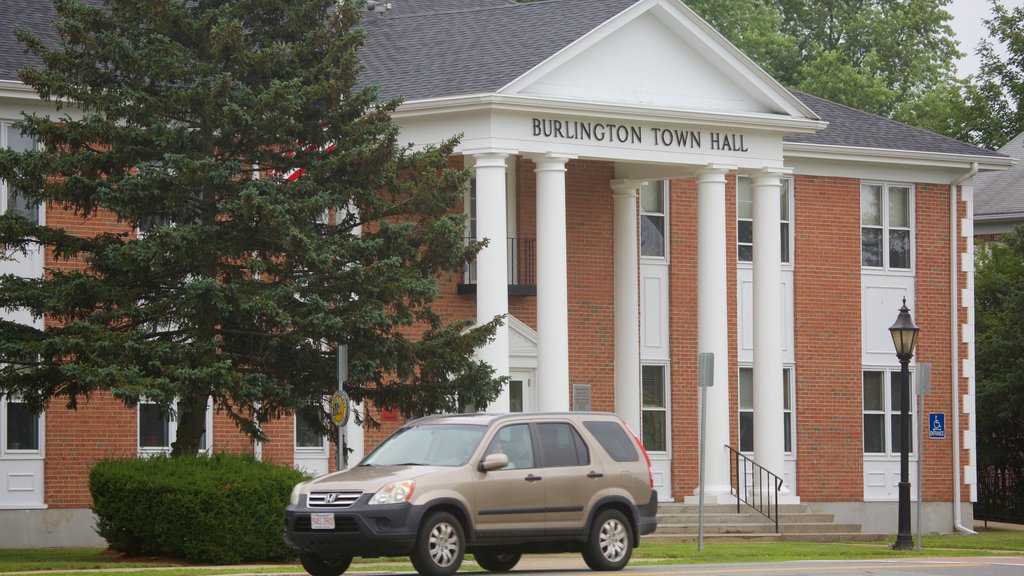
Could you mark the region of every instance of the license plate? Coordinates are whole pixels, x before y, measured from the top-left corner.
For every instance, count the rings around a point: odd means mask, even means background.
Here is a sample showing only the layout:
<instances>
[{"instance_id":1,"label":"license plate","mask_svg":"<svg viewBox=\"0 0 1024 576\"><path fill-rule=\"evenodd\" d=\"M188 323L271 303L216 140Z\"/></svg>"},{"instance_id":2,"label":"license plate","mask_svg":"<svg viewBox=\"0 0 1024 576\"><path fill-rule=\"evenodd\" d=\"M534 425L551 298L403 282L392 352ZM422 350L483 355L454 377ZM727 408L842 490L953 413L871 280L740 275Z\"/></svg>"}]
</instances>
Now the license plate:
<instances>
[{"instance_id":1,"label":"license plate","mask_svg":"<svg viewBox=\"0 0 1024 576\"><path fill-rule=\"evenodd\" d=\"M335 530L335 519L333 513L311 513L311 527L315 530Z\"/></svg>"}]
</instances>

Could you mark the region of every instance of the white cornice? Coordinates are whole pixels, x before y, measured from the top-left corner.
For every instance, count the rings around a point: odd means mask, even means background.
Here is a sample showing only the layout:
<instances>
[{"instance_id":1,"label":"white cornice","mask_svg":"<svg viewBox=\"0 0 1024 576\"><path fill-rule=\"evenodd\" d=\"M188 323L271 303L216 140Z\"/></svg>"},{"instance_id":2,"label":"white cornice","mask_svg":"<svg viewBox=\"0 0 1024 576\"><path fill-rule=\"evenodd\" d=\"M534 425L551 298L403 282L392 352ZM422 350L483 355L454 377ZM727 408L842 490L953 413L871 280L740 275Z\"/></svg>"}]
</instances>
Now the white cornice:
<instances>
[{"instance_id":1,"label":"white cornice","mask_svg":"<svg viewBox=\"0 0 1024 576\"><path fill-rule=\"evenodd\" d=\"M1019 221L1024 220L1024 212L1014 212L1012 213L986 214L980 214L975 213L973 219L977 222L989 222L994 223Z\"/></svg>"},{"instance_id":2,"label":"white cornice","mask_svg":"<svg viewBox=\"0 0 1024 576\"><path fill-rule=\"evenodd\" d=\"M694 124L778 132L789 134L800 134L818 132L828 125L822 121L766 114L727 112L663 108L615 103L602 103L562 100L537 96L486 94L469 95L415 100L403 103L393 115L396 120L428 116L484 111L507 111L564 116L591 117L595 116L622 121Z\"/></svg>"},{"instance_id":3,"label":"white cornice","mask_svg":"<svg viewBox=\"0 0 1024 576\"><path fill-rule=\"evenodd\" d=\"M1016 164L1016 159L1003 156L976 155L874 148L784 142L783 149L787 161L792 158L883 164L965 169L969 169L973 163L978 163L980 170L1004 170Z\"/></svg>"},{"instance_id":4,"label":"white cornice","mask_svg":"<svg viewBox=\"0 0 1024 576\"><path fill-rule=\"evenodd\" d=\"M9 98L33 100L40 100L34 89L21 82L5 80L0 80L0 98Z\"/></svg>"}]
</instances>

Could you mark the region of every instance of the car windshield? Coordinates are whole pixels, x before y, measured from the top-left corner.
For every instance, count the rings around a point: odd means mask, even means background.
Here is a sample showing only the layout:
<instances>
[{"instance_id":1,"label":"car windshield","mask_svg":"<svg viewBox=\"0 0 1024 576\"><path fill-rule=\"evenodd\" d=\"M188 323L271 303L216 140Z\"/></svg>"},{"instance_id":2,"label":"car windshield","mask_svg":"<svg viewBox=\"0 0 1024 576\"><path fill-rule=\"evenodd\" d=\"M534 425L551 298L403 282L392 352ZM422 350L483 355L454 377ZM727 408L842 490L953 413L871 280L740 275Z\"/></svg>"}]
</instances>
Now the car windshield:
<instances>
[{"instance_id":1,"label":"car windshield","mask_svg":"<svg viewBox=\"0 0 1024 576\"><path fill-rule=\"evenodd\" d=\"M466 463L478 445L486 430L486 426L461 424L430 424L403 428L388 438L363 460L362 465L416 465L439 466L460 466Z\"/></svg>"}]
</instances>

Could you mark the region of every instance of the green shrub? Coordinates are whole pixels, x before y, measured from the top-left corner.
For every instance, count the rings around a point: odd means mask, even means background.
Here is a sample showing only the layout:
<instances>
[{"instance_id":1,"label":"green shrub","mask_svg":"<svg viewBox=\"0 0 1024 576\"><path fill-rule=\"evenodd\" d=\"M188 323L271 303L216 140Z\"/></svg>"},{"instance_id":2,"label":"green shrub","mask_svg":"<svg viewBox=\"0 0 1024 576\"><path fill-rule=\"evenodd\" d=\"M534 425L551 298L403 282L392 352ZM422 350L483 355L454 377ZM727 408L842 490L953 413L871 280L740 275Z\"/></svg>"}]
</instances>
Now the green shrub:
<instances>
[{"instance_id":1,"label":"green shrub","mask_svg":"<svg viewBox=\"0 0 1024 576\"><path fill-rule=\"evenodd\" d=\"M97 531L113 549L131 555L141 554L175 558L197 563L221 564L290 559L295 555L282 541L284 511L293 486L307 477L292 468L259 462L248 456L217 454L210 457L203 456L180 458L161 457L102 461L90 470L89 485L97 521Z\"/></svg>"}]
</instances>

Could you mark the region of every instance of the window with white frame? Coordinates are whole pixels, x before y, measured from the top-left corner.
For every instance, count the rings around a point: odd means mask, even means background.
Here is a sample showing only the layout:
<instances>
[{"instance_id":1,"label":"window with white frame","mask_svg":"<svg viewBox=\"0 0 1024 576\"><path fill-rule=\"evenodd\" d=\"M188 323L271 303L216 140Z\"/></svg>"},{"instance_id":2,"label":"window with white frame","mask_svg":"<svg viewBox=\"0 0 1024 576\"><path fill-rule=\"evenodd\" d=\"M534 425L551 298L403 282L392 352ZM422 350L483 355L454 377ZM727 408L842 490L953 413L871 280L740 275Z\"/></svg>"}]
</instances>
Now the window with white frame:
<instances>
[{"instance_id":1,"label":"window with white frame","mask_svg":"<svg viewBox=\"0 0 1024 576\"><path fill-rule=\"evenodd\" d=\"M176 439L177 429L177 401L169 407L165 407L147 399L142 399L138 404L138 442L140 453L169 453ZM200 440L200 451L204 452L210 450L209 441L212 422L210 404L208 400L205 416L205 423L204 432Z\"/></svg>"},{"instance_id":2,"label":"window with white frame","mask_svg":"<svg viewBox=\"0 0 1024 576\"><path fill-rule=\"evenodd\" d=\"M739 392L738 396L739 406L739 443L741 452L753 452L754 448L754 380L753 367L740 367L739 372ZM783 413L784 432L783 430L784 452L790 455L793 451L793 444L795 420L793 416L794 412L794 398L792 372L791 368L784 368L782 381Z\"/></svg>"},{"instance_id":3,"label":"window with white frame","mask_svg":"<svg viewBox=\"0 0 1024 576\"><path fill-rule=\"evenodd\" d=\"M865 182L861 187L862 266L890 270L910 270L912 261L912 187L908 185Z\"/></svg>"},{"instance_id":4,"label":"window with white frame","mask_svg":"<svg viewBox=\"0 0 1024 576\"><path fill-rule=\"evenodd\" d=\"M645 449L649 452L666 452L668 448L667 443L668 433L667 429L668 417L667 406L668 406L666 374L666 366L660 365L643 365L642 370L642 441Z\"/></svg>"},{"instance_id":5,"label":"window with white frame","mask_svg":"<svg viewBox=\"0 0 1024 576\"><path fill-rule=\"evenodd\" d=\"M642 257L663 258L667 256L666 244L667 232L667 213L668 187L666 181L643 182L640 188L640 253Z\"/></svg>"},{"instance_id":6,"label":"window with white frame","mask_svg":"<svg viewBox=\"0 0 1024 576\"><path fill-rule=\"evenodd\" d=\"M6 181L0 180L0 213L14 212L36 223L40 223L42 212L38 204L31 204L18 192L16 188ZM9 148L15 151L20 152L37 149L39 144L30 137L25 136L8 121L0 121L0 148Z\"/></svg>"},{"instance_id":7,"label":"window with white frame","mask_svg":"<svg viewBox=\"0 0 1024 576\"><path fill-rule=\"evenodd\" d=\"M737 256L739 262L753 262L753 211L752 178L740 175L737 179ZM781 179L780 200L781 263L791 263L791 218L792 180L788 178Z\"/></svg>"},{"instance_id":8,"label":"window with white frame","mask_svg":"<svg viewBox=\"0 0 1024 576\"><path fill-rule=\"evenodd\" d=\"M42 448L41 438L42 416L30 410L27 403L15 396L1 396L0 401L0 437L2 441L0 445L0 456L10 456L39 454Z\"/></svg>"},{"instance_id":9,"label":"window with white frame","mask_svg":"<svg viewBox=\"0 0 1024 576\"><path fill-rule=\"evenodd\" d=\"M301 449L323 449L325 446L325 436L315 424L318 420L321 409L319 406L310 406L306 409L295 412L295 447Z\"/></svg>"},{"instance_id":10,"label":"window with white frame","mask_svg":"<svg viewBox=\"0 0 1024 576\"><path fill-rule=\"evenodd\" d=\"M863 371L863 406L864 450L865 454L883 455L899 455L902 444L901 391L900 387L901 375L899 369L874 369ZM913 382L911 373L910 392L908 411L911 422L911 432L909 452L914 453L913 436L916 430L914 408L915 404Z\"/></svg>"}]
</instances>

